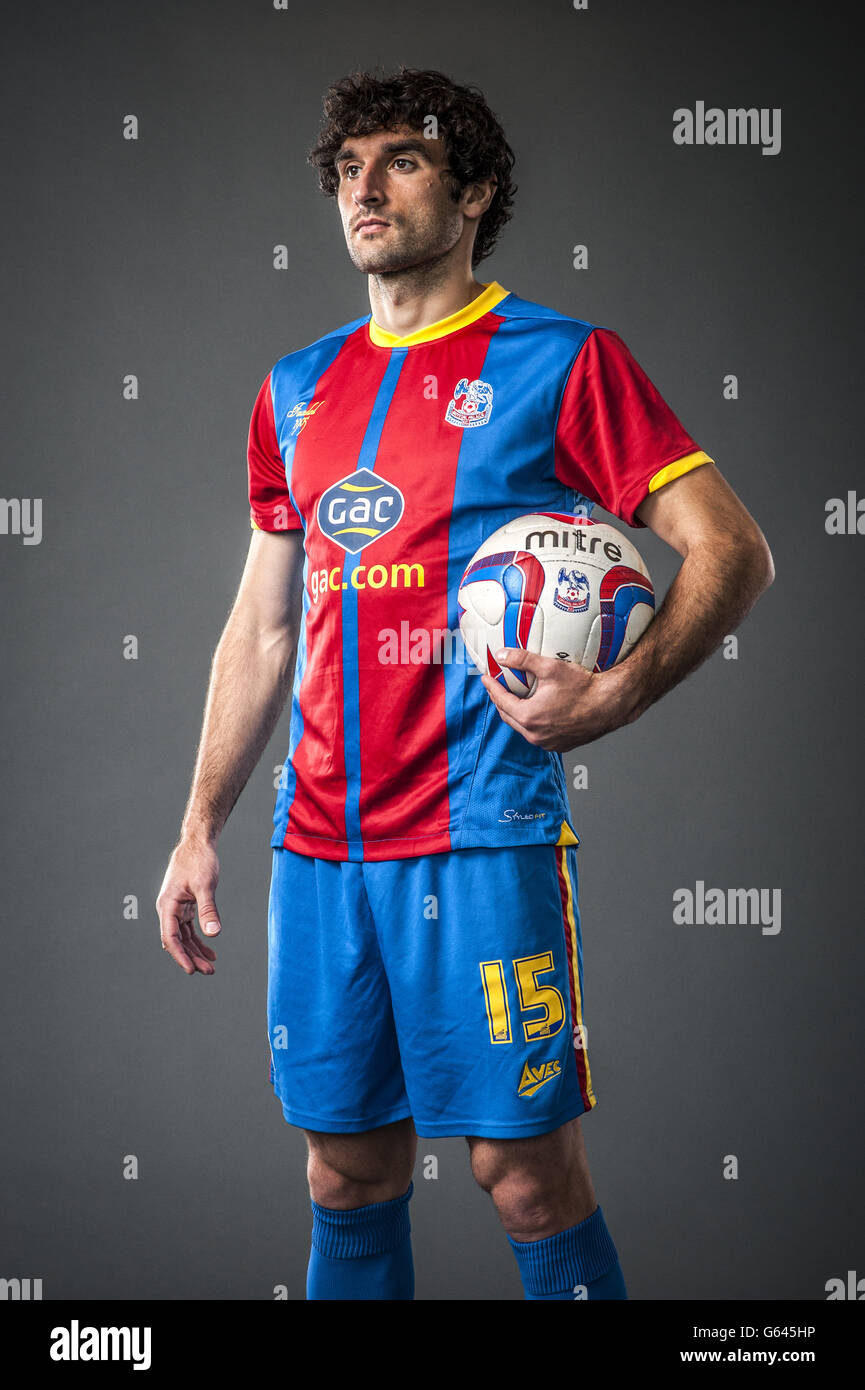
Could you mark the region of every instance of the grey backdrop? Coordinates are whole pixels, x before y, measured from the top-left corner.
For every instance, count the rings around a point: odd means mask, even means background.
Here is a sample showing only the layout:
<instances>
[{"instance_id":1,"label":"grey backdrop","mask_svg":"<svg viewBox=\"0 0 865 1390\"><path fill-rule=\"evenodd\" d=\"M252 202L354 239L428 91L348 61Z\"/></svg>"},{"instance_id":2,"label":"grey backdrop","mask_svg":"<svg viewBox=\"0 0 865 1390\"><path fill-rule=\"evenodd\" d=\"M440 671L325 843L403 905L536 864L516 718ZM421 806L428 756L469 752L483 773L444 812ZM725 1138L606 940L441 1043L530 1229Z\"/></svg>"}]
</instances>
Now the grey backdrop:
<instances>
[{"instance_id":1,"label":"grey backdrop","mask_svg":"<svg viewBox=\"0 0 865 1390\"><path fill-rule=\"evenodd\" d=\"M249 538L244 444L255 391L276 359L369 309L364 279L349 265L337 216L305 162L326 83L357 66L429 65L481 86L518 153L516 215L479 278L618 331L766 531L778 579L739 631L738 661L718 654L636 723L565 759L588 765L589 790L574 792L591 1068L599 1104L583 1122L592 1171L633 1299L825 1299L825 1280L864 1267L861 1125L861 581L865 536L825 534L825 501L862 485L859 271L863 227L854 142L861 86L841 9L793 3L552 3L334 4L274 10L270 1L112 2L6 9L3 496L43 498L42 543L1 534L3 697L3 1048L0 1276L42 1278L45 1298L271 1299L277 1283L303 1299L310 1220L301 1133L287 1126L267 1081L265 937L274 769L288 749L286 714L220 840L222 933L216 977L186 979L160 951L154 902L185 802L212 652L236 589ZM424 1181L419 1163L412 1211L418 1299L521 1299L517 1269L488 1198L472 1183L463 1140L420 1140L419 1154L439 1157L439 1180ZM696 104L782 108L782 152L674 145L673 110ZM701 879L709 886L782 888L782 930L673 926L673 891ZM679 559L648 531L632 532L662 593ZM291 269L272 269L274 244L289 245ZM140 400L121 398L126 373L140 377ZM722 399L724 374L739 375L739 400ZM572 269L574 244L589 246L589 270ZM139 116L140 139L121 138L126 113ZM138 635L139 660L122 659L124 635ZM121 1176L126 1154L138 1156L138 1181ZM738 1181L721 1176L727 1154L739 1157ZM122 916L127 894L138 895L138 920Z\"/></svg>"}]
</instances>

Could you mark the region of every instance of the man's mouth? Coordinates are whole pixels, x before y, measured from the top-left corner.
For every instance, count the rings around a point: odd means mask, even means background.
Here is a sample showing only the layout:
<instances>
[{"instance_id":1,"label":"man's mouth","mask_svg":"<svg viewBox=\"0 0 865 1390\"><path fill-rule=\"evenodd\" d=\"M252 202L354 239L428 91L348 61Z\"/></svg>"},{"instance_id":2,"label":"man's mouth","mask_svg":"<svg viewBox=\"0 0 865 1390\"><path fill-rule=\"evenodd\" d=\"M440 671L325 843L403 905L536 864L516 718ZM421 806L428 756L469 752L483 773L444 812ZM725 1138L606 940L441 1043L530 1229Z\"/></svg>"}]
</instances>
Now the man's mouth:
<instances>
[{"instance_id":1,"label":"man's mouth","mask_svg":"<svg viewBox=\"0 0 865 1390\"><path fill-rule=\"evenodd\" d=\"M355 231L361 231L367 229L372 229L378 227L385 227L391 224L379 219L364 219L356 224Z\"/></svg>"}]
</instances>

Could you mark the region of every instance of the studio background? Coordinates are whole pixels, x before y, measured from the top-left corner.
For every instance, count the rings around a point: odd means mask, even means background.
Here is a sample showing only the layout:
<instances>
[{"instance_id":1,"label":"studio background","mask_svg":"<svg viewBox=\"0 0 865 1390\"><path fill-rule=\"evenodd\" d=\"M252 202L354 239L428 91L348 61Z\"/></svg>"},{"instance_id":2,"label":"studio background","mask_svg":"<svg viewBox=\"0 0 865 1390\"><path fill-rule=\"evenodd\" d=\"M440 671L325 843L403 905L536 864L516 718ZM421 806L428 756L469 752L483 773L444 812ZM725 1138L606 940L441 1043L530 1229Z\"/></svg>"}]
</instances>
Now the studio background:
<instances>
[{"instance_id":1,"label":"studio background","mask_svg":"<svg viewBox=\"0 0 865 1390\"><path fill-rule=\"evenodd\" d=\"M481 87L517 154L515 216L477 278L617 331L758 521L772 549L778 577L738 632L738 659L716 654L636 723L564 758L587 768L588 789L574 791L590 1066L599 1104L582 1121L593 1177L633 1299L824 1299L826 1280L864 1267L861 1088L861 582L865 536L826 534L826 502L861 487L861 196L853 142L861 87L842 7L755 3L490 3L391 6L383 0L274 9L270 0L94 1L6 10L2 495L44 499L41 543L1 534L3 1040L0 1277L42 1278L44 1299L271 1299L276 1285L303 1299L310 1224L303 1135L286 1124L267 1080L266 923L275 771L288 751L288 710L221 836L217 975L187 979L161 952L154 904L186 801L212 653L235 593L250 537L244 447L255 392L276 359L369 310L365 278L350 266L337 213L306 163L326 84L358 67L429 66ZM522 1299L519 1274L491 1203L472 1180L463 1139L420 1139L412 1215L418 1299ZM782 930L674 925L673 892L696 884L782 890ZM676 146L672 112L696 105L782 109L782 148ZM615 522L637 541L662 596L680 561L660 540ZM139 377L139 400L122 398L128 373ZM122 138L126 115L138 116L139 139ZM276 245L288 246L289 269L273 269ZM573 269L575 245L588 247L588 269ZM138 637L138 659L123 659L126 635ZM726 375L738 377L738 400L722 395ZM139 1178L123 1178L125 1156L137 1156ZM426 1155L438 1158L438 1179L423 1178ZM737 1156L738 1179L724 1179L725 1156Z\"/></svg>"}]
</instances>

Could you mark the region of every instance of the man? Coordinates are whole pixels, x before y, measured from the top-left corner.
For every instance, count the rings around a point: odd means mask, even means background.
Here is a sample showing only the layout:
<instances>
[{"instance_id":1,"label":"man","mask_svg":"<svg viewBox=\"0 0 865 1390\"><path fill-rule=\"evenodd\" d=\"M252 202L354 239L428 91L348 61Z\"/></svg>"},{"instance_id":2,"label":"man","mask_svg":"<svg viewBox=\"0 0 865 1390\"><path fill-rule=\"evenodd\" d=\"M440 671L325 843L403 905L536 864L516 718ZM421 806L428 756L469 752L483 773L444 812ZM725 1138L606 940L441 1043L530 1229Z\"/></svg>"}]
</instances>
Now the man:
<instances>
[{"instance_id":1,"label":"man","mask_svg":"<svg viewBox=\"0 0 865 1390\"><path fill-rule=\"evenodd\" d=\"M616 334L527 301L472 274L511 214L513 155L481 94L437 73L404 69L384 80L358 73L328 90L320 139L311 154L324 192L336 197L350 259L368 278L371 313L279 360L261 386L251 420L248 468L253 537L235 604L214 657L199 753L184 822L157 901L163 945L186 974L213 974L214 952L204 939L218 934L216 841L293 688L289 758L275 808L269 922L268 1016L272 1080L287 1120L307 1133L313 1224L308 1299L410 1299L414 1292L408 1211L417 1135L466 1135L474 1178L490 1194L513 1247L527 1299L626 1299L626 1285L588 1170L579 1116L597 1103L586 1051L576 849L560 755L629 723L709 656L773 580L773 561L761 531L708 457L684 429ZM656 619L628 658L605 673L515 650L497 657L538 677L534 693L523 701L457 662L385 662L381 646L387 632L456 630L458 580L477 546L507 519L538 510L588 514L597 502L632 527L649 526L684 558Z\"/></svg>"}]
</instances>

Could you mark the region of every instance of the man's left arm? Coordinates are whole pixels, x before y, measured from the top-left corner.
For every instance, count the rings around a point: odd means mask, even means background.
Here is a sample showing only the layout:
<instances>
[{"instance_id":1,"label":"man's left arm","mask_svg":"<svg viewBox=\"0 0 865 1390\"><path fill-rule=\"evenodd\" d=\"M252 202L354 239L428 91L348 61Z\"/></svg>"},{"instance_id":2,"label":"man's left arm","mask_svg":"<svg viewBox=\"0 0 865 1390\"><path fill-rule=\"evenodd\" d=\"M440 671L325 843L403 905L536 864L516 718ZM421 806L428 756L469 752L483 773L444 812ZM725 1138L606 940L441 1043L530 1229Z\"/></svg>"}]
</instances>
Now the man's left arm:
<instances>
[{"instance_id":1,"label":"man's left arm","mask_svg":"<svg viewBox=\"0 0 865 1390\"><path fill-rule=\"evenodd\" d=\"M538 680L530 697L523 699L506 691L488 676L481 677L503 720L534 744L560 753L588 743L634 720L704 661L741 622L774 579L773 558L762 531L713 463L703 464L648 494L635 512L639 519L683 556L683 562L656 615L629 655L608 671L593 674L578 665L513 649L494 654L501 665L533 672Z\"/></svg>"}]
</instances>

